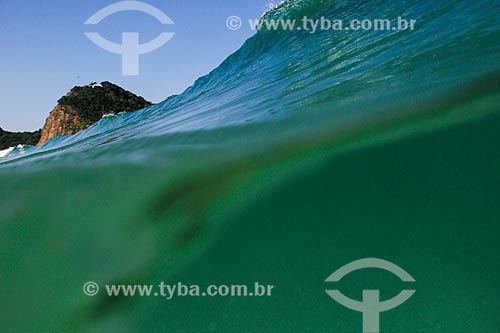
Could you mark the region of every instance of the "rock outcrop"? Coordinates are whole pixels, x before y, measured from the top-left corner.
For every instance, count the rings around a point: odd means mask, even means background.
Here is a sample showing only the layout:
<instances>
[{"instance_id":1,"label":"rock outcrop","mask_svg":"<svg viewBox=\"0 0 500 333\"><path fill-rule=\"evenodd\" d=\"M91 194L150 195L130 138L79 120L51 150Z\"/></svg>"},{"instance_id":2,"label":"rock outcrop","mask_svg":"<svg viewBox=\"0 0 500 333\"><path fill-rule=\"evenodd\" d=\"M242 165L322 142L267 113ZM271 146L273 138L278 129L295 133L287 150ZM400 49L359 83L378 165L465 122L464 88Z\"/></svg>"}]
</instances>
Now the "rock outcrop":
<instances>
[{"instance_id":1,"label":"rock outcrop","mask_svg":"<svg viewBox=\"0 0 500 333\"><path fill-rule=\"evenodd\" d=\"M147 101L143 98L123 89L120 87L109 82L103 82L101 83L91 83L90 85L82 87L75 87L58 101L58 105L53 109L49 115L41 132L41 136L37 145L41 145L50 139L60 135L71 135L87 128L101 119L104 114L117 114L121 112L132 112L153 105L152 103Z\"/></svg>"},{"instance_id":2,"label":"rock outcrop","mask_svg":"<svg viewBox=\"0 0 500 333\"><path fill-rule=\"evenodd\" d=\"M69 106L65 105L57 105L50 113L48 117L42 130L40 139L36 145L40 145L44 143L50 139L56 137L60 135L71 135L76 133L90 126L91 125L82 125L79 120L78 113Z\"/></svg>"}]
</instances>

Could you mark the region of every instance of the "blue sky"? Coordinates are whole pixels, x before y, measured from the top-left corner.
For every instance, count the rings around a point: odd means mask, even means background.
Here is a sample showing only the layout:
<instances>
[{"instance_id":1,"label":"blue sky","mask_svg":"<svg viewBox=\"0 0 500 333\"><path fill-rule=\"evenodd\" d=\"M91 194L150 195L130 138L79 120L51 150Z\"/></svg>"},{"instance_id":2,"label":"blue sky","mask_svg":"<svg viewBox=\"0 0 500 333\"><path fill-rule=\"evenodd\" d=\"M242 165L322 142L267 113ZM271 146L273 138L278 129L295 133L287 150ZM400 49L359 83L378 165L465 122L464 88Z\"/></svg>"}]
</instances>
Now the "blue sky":
<instances>
[{"instance_id":1,"label":"blue sky","mask_svg":"<svg viewBox=\"0 0 500 333\"><path fill-rule=\"evenodd\" d=\"M112 0L0 0L0 128L12 131L35 130L42 127L45 120L59 98L76 85L85 85L93 81L111 81L153 102L160 102L170 95L180 93L193 83L197 78L210 72L254 34L247 25L235 32L226 28L226 19L234 14L245 20L259 17L266 10L269 0L147 0L143 1L160 9L174 21L176 25L161 25L155 18L140 12L121 12L108 17L96 26L87 26L83 23L100 9L120 1ZM176 36L161 48L140 58L140 75L127 77L121 74L121 56L104 50L95 45L85 36L84 32L97 32L110 41L121 43L121 32L139 32L141 44L156 38L162 32L174 32Z\"/></svg>"}]
</instances>

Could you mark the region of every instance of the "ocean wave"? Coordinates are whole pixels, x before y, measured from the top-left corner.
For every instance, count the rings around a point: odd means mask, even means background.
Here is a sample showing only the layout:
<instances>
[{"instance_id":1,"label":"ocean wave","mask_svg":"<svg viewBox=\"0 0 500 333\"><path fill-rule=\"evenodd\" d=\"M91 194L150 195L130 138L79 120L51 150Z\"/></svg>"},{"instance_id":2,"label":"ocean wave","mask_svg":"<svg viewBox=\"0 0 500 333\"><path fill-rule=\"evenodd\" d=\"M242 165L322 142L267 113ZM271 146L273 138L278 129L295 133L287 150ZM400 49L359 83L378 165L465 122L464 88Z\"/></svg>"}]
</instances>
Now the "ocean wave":
<instances>
[{"instance_id":1,"label":"ocean wave","mask_svg":"<svg viewBox=\"0 0 500 333\"><path fill-rule=\"evenodd\" d=\"M9 148L8 148L4 150L0 150L0 158L6 157L7 156L13 151L15 147L11 147Z\"/></svg>"},{"instance_id":2,"label":"ocean wave","mask_svg":"<svg viewBox=\"0 0 500 333\"><path fill-rule=\"evenodd\" d=\"M418 295L398 310L382 317L382 330L416 332L498 332L499 303L495 297L500 271L498 260L500 177L500 111L498 27L497 1L348 1L307 0L286 2L266 13L266 17L406 17L419 20L414 32L259 32L214 70L184 92L146 109L103 119L76 135L56 137L39 147L25 147L23 153L14 150L0 162L1 300L8 305L0 313L1 328L14 332L255 332L361 332L361 315L344 311L326 296L323 281L334 270L355 259L375 256L392 260L409 271L417 280ZM257 281L276 284L276 294L268 298L251 297L241 301L228 297L177 298L173 303L162 298L104 297L104 284L148 284L162 281L206 284ZM367 289L373 281L360 275L348 282L352 292ZM86 280L101 284L101 295L87 298L81 289ZM384 294L400 287L383 277Z\"/></svg>"},{"instance_id":3,"label":"ocean wave","mask_svg":"<svg viewBox=\"0 0 500 333\"><path fill-rule=\"evenodd\" d=\"M375 1L360 2L321 0L289 0L268 11L264 18L298 18L302 16L335 18L370 17L397 17L402 15L418 21L416 31L408 32L353 31L349 32L323 31L313 34L303 31L259 32L211 73L199 79L181 95L174 96L155 106L130 114L113 117L112 123L107 116L85 131L71 137L59 138L51 143L24 153L22 162L27 163L31 153L39 160L42 155L52 156L54 148L70 157L77 146L80 154L95 158L90 152L91 148L105 146L112 151L116 145L128 144L132 140L160 137L174 133L189 132L262 123L283 123L295 119L294 128L279 131L289 133L307 130L315 132L320 123L333 123L340 127L367 116L382 116L391 109L400 114L424 106L427 100L443 98L456 89L484 74L494 72L498 67L497 59L498 47L493 43L495 20L488 9L492 2L483 0L478 2L444 1L433 2L409 1L398 3ZM141 154L143 159L153 158L162 152L161 146L151 155ZM268 142L271 143L281 135L268 135ZM18 156L13 152L7 160L12 161ZM94 163L109 162L109 158L99 159ZM321 117L321 122L311 119Z\"/></svg>"}]
</instances>

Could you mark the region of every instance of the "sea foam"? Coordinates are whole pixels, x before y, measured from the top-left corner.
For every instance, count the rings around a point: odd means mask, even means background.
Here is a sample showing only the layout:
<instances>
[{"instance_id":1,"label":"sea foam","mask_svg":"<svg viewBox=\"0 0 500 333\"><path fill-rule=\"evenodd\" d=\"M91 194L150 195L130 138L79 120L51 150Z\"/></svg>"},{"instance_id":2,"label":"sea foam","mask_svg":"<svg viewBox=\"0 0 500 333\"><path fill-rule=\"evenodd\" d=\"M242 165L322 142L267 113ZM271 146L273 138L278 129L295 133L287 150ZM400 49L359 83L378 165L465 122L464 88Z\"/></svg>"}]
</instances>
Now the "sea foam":
<instances>
[{"instance_id":1,"label":"sea foam","mask_svg":"<svg viewBox=\"0 0 500 333\"><path fill-rule=\"evenodd\" d=\"M4 150L0 150L0 158L2 158L8 156L14 149L14 147L9 147L11 148L8 148Z\"/></svg>"}]
</instances>

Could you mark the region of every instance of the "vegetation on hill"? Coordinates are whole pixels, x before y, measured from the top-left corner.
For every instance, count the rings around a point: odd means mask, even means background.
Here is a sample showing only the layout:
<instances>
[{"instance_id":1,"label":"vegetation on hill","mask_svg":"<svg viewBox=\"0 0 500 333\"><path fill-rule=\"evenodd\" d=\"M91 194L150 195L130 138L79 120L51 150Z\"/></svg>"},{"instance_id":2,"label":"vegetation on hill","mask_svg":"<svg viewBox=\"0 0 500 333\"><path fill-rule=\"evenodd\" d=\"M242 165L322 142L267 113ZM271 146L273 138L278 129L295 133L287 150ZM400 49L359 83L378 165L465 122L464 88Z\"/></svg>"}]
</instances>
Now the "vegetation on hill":
<instances>
[{"instance_id":1,"label":"vegetation on hill","mask_svg":"<svg viewBox=\"0 0 500 333\"><path fill-rule=\"evenodd\" d=\"M22 144L25 145L34 145L41 144L51 138L61 134L70 135L86 128L98 121L106 114L116 114L122 112L132 112L153 105L152 103L120 87L109 82L102 82L101 84L93 83L87 86L80 87L76 86L65 96L58 100L58 107L69 117L61 117L53 119L49 116L43 129L35 132L25 132L19 133L3 131L0 127L0 150L2 150ZM68 116L79 116L76 120L72 117ZM56 122L56 123L49 123L47 127L47 122ZM58 124L57 121L63 122Z\"/></svg>"},{"instance_id":2,"label":"vegetation on hill","mask_svg":"<svg viewBox=\"0 0 500 333\"><path fill-rule=\"evenodd\" d=\"M40 138L41 130L33 132L11 132L5 131L0 127L0 150L2 150L19 145L36 145Z\"/></svg>"},{"instance_id":3,"label":"vegetation on hill","mask_svg":"<svg viewBox=\"0 0 500 333\"><path fill-rule=\"evenodd\" d=\"M77 112L80 122L84 125L89 125L100 120L104 114L116 114L122 112L129 112L138 110L153 105L152 103L147 101L143 98L123 89L120 87L109 82L104 82L99 85L94 83L88 86L80 87L75 87L65 96L57 102L61 105L67 105Z\"/></svg>"}]
</instances>

